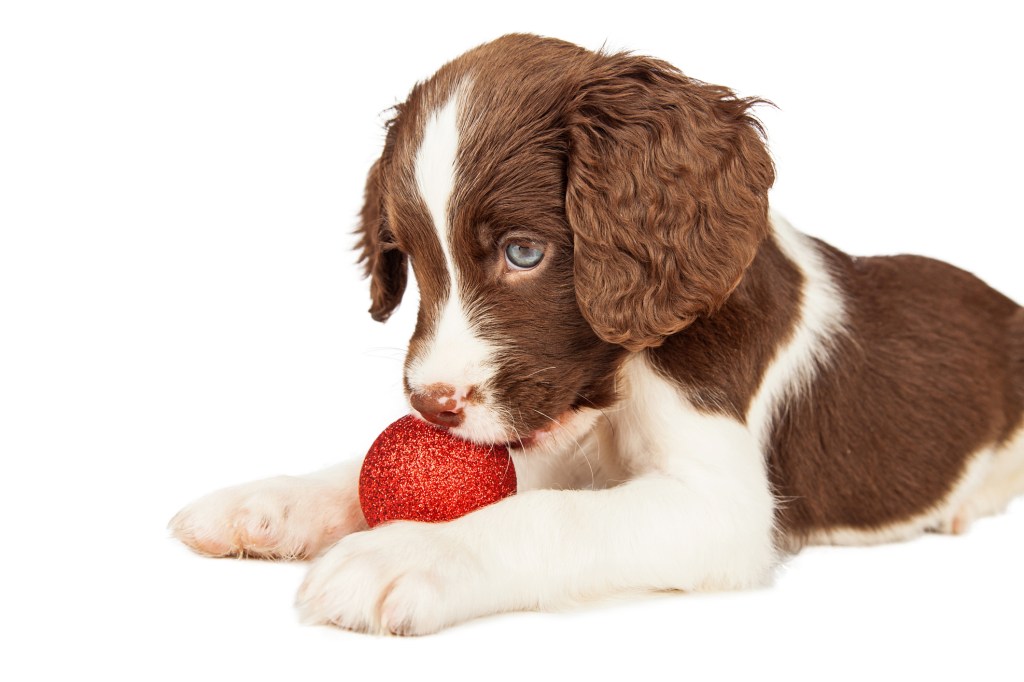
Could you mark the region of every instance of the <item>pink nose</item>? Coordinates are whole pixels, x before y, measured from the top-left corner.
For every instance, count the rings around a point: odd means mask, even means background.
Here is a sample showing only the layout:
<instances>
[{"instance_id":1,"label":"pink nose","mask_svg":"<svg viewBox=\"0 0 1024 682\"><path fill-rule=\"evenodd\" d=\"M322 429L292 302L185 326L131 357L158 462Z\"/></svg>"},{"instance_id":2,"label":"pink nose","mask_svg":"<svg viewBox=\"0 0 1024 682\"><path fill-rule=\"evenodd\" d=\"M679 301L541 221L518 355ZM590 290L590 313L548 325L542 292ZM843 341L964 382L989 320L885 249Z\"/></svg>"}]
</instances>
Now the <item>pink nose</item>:
<instances>
[{"instance_id":1,"label":"pink nose","mask_svg":"<svg viewBox=\"0 0 1024 682\"><path fill-rule=\"evenodd\" d=\"M464 417L462 408L456 397L456 389L448 384L439 383L428 386L421 392L415 391L410 394L410 402L413 408L428 422L445 427L458 427L462 422Z\"/></svg>"}]
</instances>

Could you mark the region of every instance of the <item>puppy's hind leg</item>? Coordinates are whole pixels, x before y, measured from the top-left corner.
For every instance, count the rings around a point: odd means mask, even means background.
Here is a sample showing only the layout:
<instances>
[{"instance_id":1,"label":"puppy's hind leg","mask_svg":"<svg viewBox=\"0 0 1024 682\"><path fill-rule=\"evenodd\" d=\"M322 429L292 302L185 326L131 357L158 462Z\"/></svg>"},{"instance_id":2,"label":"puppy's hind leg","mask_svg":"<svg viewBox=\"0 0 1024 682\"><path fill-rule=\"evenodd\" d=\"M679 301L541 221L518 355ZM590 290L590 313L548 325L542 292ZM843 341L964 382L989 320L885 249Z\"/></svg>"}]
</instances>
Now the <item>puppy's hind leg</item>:
<instances>
[{"instance_id":1,"label":"puppy's hind leg","mask_svg":"<svg viewBox=\"0 0 1024 682\"><path fill-rule=\"evenodd\" d=\"M1010 442L997 450L993 456L991 466L978 487L957 508L950 520L942 526L942 530L955 534L964 534L974 521L985 516L1001 513L1015 497L1024 493L1024 428Z\"/></svg>"},{"instance_id":2,"label":"puppy's hind leg","mask_svg":"<svg viewBox=\"0 0 1024 682\"><path fill-rule=\"evenodd\" d=\"M994 449L991 467L978 487L959 508L949 524L944 529L957 534L965 532L973 521L981 517L1002 512L1014 498L1024 493L1024 342L1024 308L1019 308L1010 320L1008 341L1009 345L1009 384L1008 401L1017 411L1017 420L1015 433Z\"/></svg>"}]
</instances>

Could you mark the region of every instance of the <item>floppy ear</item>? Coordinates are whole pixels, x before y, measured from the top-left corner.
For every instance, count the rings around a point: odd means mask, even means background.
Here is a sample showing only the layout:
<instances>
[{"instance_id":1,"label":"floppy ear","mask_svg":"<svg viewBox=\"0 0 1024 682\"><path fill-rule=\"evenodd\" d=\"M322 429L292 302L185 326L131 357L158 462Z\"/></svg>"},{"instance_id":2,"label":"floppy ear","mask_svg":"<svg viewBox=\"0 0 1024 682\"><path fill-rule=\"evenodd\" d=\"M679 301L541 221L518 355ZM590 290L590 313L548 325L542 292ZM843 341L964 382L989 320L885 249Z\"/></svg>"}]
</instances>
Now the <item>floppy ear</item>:
<instances>
[{"instance_id":1,"label":"floppy ear","mask_svg":"<svg viewBox=\"0 0 1024 682\"><path fill-rule=\"evenodd\" d=\"M774 180L774 167L763 141L761 125L747 111L762 100L737 98L731 90L689 79L666 62L624 54L605 56L588 75L567 112L568 150L566 210L574 235L576 295L584 316L602 339L635 350L661 345L665 337L685 328L699 316L715 312L739 283L769 230L767 192Z\"/></svg>"},{"instance_id":2,"label":"floppy ear","mask_svg":"<svg viewBox=\"0 0 1024 682\"><path fill-rule=\"evenodd\" d=\"M361 235L356 247L360 252L359 262L364 264L365 273L370 279L370 289L372 304L369 311L374 320L385 322L399 304L407 284L407 262L405 254L398 250L388 225L386 212L383 202L382 182L380 169L381 161L377 160L368 173L360 224L356 234Z\"/></svg>"}]
</instances>

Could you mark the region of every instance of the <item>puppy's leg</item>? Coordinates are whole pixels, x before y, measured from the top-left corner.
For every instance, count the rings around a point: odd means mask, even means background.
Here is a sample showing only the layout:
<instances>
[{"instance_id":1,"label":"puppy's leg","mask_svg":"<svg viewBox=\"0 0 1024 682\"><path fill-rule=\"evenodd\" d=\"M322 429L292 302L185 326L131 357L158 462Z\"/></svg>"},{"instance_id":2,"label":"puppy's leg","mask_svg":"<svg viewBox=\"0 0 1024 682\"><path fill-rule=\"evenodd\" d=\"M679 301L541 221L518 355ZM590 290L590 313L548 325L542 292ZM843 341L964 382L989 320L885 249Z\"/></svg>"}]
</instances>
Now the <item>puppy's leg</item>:
<instances>
[{"instance_id":1,"label":"puppy's leg","mask_svg":"<svg viewBox=\"0 0 1024 682\"><path fill-rule=\"evenodd\" d=\"M940 528L945 531L959 534L967 531L973 521L981 517L1002 512L1017 496L1024 495L1024 424L1019 424L1015 434L994 448L991 464L982 481L956 511L955 515ZM1009 343L1007 356L1009 360L1009 383L1011 394L1010 403L1020 403L1024 398L1024 308L1018 308L1010 320L1007 336Z\"/></svg>"},{"instance_id":2,"label":"puppy's leg","mask_svg":"<svg viewBox=\"0 0 1024 682\"><path fill-rule=\"evenodd\" d=\"M347 462L326 470L300 477L281 476L252 482L219 490L203 497L182 509L170 522L169 527L175 537L197 552L211 556L247 556L272 559L300 559L313 557L345 535L367 527L358 503L359 462Z\"/></svg>"},{"instance_id":3,"label":"puppy's leg","mask_svg":"<svg viewBox=\"0 0 1024 682\"><path fill-rule=\"evenodd\" d=\"M966 533L973 522L982 517L1001 513L1018 496L1024 493L1024 428L1017 435L994 453L991 464L980 483L970 493L966 500L960 502L954 507L955 515L941 527L942 531L958 534Z\"/></svg>"},{"instance_id":4,"label":"puppy's leg","mask_svg":"<svg viewBox=\"0 0 1024 682\"><path fill-rule=\"evenodd\" d=\"M394 634L425 634L470 618L505 611L555 607L579 600L633 590L665 590L732 589L760 585L768 581L776 557L772 541L772 503L763 486L753 489L741 478L729 477L727 469L696 471L690 481L655 473L606 490L569 491L539 490L522 493L446 524L398 522L346 537L314 563L298 595L298 606L306 622L331 623L352 629Z\"/></svg>"},{"instance_id":5,"label":"puppy's leg","mask_svg":"<svg viewBox=\"0 0 1024 682\"><path fill-rule=\"evenodd\" d=\"M317 473L299 477L275 477L215 491L185 507L171 520L169 527L175 536L195 551L208 556L243 556L273 559L301 559L314 557L346 534L367 529L358 501L359 462L347 462ZM599 447L593 434L577 438L569 434L543 452L515 453L520 490L543 487L567 488L578 482L601 483L603 471Z\"/></svg>"}]
</instances>

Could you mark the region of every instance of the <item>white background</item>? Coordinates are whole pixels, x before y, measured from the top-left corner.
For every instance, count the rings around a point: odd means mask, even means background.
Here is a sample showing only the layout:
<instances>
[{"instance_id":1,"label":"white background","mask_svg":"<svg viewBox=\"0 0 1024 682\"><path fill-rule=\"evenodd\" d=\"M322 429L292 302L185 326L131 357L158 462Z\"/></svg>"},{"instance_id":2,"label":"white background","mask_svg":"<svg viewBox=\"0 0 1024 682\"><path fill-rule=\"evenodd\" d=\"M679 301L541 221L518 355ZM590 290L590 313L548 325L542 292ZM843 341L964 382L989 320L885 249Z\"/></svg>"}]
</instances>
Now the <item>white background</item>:
<instances>
[{"instance_id":1,"label":"white background","mask_svg":"<svg viewBox=\"0 0 1024 682\"><path fill-rule=\"evenodd\" d=\"M484 619L426 639L385 639L299 625L290 604L304 565L201 559L166 537L165 523L181 505L214 488L276 473L302 473L361 453L380 429L405 411L400 389L402 351L416 306L411 297L388 326L367 317L368 295L350 248L365 172L380 149L384 111L450 57L505 32L532 30L592 47L627 48L668 59L691 75L771 99L779 109L761 109L779 171L772 202L800 228L857 254L919 252L953 261L1024 302L1021 260L1022 107L1020 22L1011 3L885 4L650 2L375 3L77 2L61 4L39 1L0 4L0 525L2 540L0 675L5 679L78 679L85 670L108 679L503 679L514 675L702 679L956 678L1021 679L1024 593L1024 504L978 525L963 538L932 536L903 545L866 549L812 548L790 562L771 589L751 593L633 599L562 614L520 614Z\"/></svg>"}]
</instances>

